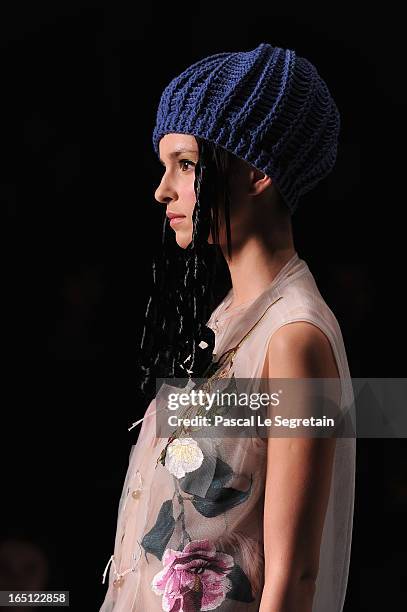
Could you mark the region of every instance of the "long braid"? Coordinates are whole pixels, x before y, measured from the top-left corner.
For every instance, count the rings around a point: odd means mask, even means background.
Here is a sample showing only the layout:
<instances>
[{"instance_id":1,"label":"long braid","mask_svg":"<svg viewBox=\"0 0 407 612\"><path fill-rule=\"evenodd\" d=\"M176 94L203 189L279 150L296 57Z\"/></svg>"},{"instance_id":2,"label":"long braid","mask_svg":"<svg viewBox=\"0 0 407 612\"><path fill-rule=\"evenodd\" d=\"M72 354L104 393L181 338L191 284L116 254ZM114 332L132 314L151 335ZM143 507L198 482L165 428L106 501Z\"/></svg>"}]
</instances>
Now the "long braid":
<instances>
[{"instance_id":1,"label":"long braid","mask_svg":"<svg viewBox=\"0 0 407 612\"><path fill-rule=\"evenodd\" d=\"M225 262L218 246L208 244L209 231L213 234L215 244L218 237L219 207L223 205L227 220L229 205L226 176L228 171L228 155L226 151L198 138L199 160L196 165L194 186L196 201L192 217L193 225L192 240L186 249L181 249L176 243L168 228L168 220L164 218L161 252L154 258L152 270L152 290L147 305L141 343L141 390L148 401L156 394L156 378L184 378L188 376L198 376L205 371L211 361L214 344L214 333L206 324L212 311L230 285L230 279L225 279L217 297L216 283L222 276L222 266ZM203 340L207 345L199 346ZM230 252L230 244L228 239L228 248ZM228 237L231 231L227 229Z\"/></svg>"},{"instance_id":2,"label":"long braid","mask_svg":"<svg viewBox=\"0 0 407 612\"><path fill-rule=\"evenodd\" d=\"M210 279L204 276L207 271L207 267L205 261L205 255L208 251L207 244L207 240L209 233L209 211L208 201L206 208L201 195L202 177L206 170L205 159L206 157L205 146L202 142L201 147L202 156L200 155L195 174L195 180L194 187L196 195L196 202L192 218L193 222L193 230L191 243L187 249L187 253L186 270L184 284L185 288L189 287L189 291L184 292L186 297L190 295L194 325L192 333L189 337L190 342L191 358L188 362L188 373L193 373L196 356L197 343L202 340L201 335L203 332L203 321L198 318L197 313L197 304L199 300L203 298L206 291L210 283Z\"/></svg>"}]
</instances>

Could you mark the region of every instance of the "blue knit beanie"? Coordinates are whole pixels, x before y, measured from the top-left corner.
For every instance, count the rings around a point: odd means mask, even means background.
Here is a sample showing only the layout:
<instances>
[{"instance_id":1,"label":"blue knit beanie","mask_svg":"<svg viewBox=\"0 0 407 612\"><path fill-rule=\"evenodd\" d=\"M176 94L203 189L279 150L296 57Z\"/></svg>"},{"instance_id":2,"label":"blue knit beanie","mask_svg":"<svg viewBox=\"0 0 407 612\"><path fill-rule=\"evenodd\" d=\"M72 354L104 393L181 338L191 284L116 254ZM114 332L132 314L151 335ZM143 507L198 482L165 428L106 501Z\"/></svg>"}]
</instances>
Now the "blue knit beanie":
<instances>
[{"instance_id":1,"label":"blue knit beanie","mask_svg":"<svg viewBox=\"0 0 407 612\"><path fill-rule=\"evenodd\" d=\"M294 51L261 43L257 48L246 52L223 52L205 58L193 64L170 82L162 93L153 134L154 151L159 155L159 141L166 133L183 133L203 138L222 147L271 177L292 214L297 207L300 197L311 189L333 169L336 159L340 119L339 112L326 84L312 63Z\"/></svg>"}]
</instances>

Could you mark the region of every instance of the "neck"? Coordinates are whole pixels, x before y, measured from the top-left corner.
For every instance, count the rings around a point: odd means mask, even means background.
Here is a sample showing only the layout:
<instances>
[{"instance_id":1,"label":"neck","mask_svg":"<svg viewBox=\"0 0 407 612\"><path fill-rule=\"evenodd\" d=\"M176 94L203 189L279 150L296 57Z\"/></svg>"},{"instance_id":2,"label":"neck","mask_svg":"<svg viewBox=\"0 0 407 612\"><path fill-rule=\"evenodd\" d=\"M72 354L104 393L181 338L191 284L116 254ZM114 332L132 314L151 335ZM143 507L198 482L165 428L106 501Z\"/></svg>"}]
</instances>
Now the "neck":
<instances>
[{"instance_id":1,"label":"neck","mask_svg":"<svg viewBox=\"0 0 407 612\"><path fill-rule=\"evenodd\" d=\"M291 231L281 240L270 240L266 241L259 236L252 235L238 245L232 244L232 259L228 259L224 253L230 272L233 291L233 299L228 308L234 308L244 303L255 299L268 287L284 265L293 257L296 251L294 246Z\"/></svg>"}]
</instances>

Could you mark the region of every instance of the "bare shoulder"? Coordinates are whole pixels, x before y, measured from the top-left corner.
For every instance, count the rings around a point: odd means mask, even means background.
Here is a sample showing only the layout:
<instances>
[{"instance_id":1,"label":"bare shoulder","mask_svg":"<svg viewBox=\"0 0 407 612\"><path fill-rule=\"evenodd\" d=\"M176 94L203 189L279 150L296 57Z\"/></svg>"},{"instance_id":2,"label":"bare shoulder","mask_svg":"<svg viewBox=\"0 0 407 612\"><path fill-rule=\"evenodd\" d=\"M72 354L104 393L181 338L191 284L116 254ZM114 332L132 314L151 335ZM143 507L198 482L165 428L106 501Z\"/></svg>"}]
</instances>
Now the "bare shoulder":
<instances>
[{"instance_id":1,"label":"bare shoulder","mask_svg":"<svg viewBox=\"0 0 407 612\"><path fill-rule=\"evenodd\" d=\"M263 372L264 377L277 378L314 377L312 378L325 377L330 378L339 377L338 369L331 344L327 336L318 326L306 321L296 321L281 326L272 336L269 342Z\"/></svg>"}]
</instances>

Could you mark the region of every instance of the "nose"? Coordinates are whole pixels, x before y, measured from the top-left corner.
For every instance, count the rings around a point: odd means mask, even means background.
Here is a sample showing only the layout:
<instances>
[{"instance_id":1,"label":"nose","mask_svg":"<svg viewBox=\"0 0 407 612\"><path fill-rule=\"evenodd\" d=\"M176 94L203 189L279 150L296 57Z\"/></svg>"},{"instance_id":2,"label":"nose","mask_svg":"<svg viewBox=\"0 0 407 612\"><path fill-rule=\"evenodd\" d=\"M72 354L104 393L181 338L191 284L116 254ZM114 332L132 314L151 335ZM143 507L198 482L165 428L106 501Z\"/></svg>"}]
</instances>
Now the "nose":
<instances>
[{"instance_id":1,"label":"nose","mask_svg":"<svg viewBox=\"0 0 407 612\"><path fill-rule=\"evenodd\" d=\"M167 205L175 198L175 195L164 175L161 180L161 181L154 194L155 200L160 203Z\"/></svg>"}]
</instances>

